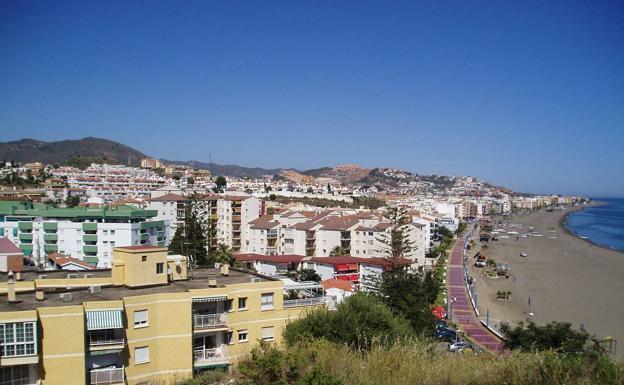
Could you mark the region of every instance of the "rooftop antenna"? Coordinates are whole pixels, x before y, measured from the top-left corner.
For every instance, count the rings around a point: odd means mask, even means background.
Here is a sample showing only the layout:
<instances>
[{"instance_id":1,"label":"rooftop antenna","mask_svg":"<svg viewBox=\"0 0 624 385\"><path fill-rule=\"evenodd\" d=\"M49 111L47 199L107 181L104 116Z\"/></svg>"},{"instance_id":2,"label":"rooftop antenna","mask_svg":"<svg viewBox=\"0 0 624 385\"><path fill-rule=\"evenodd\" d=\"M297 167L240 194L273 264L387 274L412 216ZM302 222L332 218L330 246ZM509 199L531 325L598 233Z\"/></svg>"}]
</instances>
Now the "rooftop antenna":
<instances>
[{"instance_id":1,"label":"rooftop antenna","mask_svg":"<svg viewBox=\"0 0 624 385\"><path fill-rule=\"evenodd\" d=\"M211 177L212 177L214 173L213 169L212 156L210 152L209 154L209 165Z\"/></svg>"}]
</instances>

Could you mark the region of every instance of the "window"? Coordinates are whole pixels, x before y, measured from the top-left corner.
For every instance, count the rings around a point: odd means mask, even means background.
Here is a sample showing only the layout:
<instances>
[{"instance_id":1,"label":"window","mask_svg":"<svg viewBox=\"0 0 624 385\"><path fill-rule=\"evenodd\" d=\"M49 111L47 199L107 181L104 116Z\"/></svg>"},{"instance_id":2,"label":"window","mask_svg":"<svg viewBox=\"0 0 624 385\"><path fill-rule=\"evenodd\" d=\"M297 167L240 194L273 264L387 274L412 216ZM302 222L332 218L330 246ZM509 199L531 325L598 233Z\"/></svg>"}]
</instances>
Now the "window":
<instances>
[{"instance_id":1,"label":"window","mask_svg":"<svg viewBox=\"0 0 624 385\"><path fill-rule=\"evenodd\" d=\"M248 341L248 333L247 329L243 329L238 331L238 341L240 342L244 342Z\"/></svg>"},{"instance_id":2,"label":"window","mask_svg":"<svg viewBox=\"0 0 624 385\"><path fill-rule=\"evenodd\" d=\"M262 330L262 339L266 341L270 341L274 339L274 337L273 333L274 327L272 326L268 327L263 327Z\"/></svg>"},{"instance_id":3,"label":"window","mask_svg":"<svg viewBox=\"0 0 624 385\"><path fill-rule=\"evenodd\" d=\"M140 310L134 312L134 327L136 328L145 327L149 325L148 320L148 310Z\"/></svg>"},{"instance_id":4,"label":"window","mask_svg":"<svg viewBox=\"0 0 624 385\"><path fill-rule=\"evenodd\" d=\"M146 347L138 347L134 349L134 361L135 365L149 362L149 347L145 346Z\"/></svg>"},{"instance_id":5,"label":"window","mask_svg":"<svg viewBox=\"0 0 624 385\"><path fill-rule=\"evenodd\" d=\"M110 235L115 235L115 230L110 230Z\"/></svg>"},{"instance_id":6,"label":"window","mask_svg":"<svg viewBox=\"0 0 624 385\"><path fill-rule=\"evenodd\" d=\"M238 300L238 309L241 310L246 310L247 308L247 297L239 297Z\"/></svg>"},{"instance_id":7,"label":"window","mask_svg":"<svg viewBox=\"0 0 624 385\"><path fill-rule=\"evenodd\" d=\"M273 293L263 293L261 296L261 310L273 309Z\"/></svg>"},{"instance_id":8,"label":"window","mask_svg":"<svg viewBox=\"0 0 624 385\"><path fill-rule=\"evenodd\" d=\"M0 355L5 357L18 356L32 355L36 354L35 327L35 322L21 322L17 323L12 323L0 324L0 334L1 348Z\"/></svg>"},{"instance_id":9,"label":"window","mask_svg":"<svg viewBox=\"0 0 624 385\"><path fill-rule=\"evenodd\" d=\"M232 299L229 299L225 301L224 311L228 312L232 311L233 301Z\"/></svg>"},{"instance_id":10,"label":"window","mask_svg":"<svg viewBox=\"0 0 624 385\"><path fill-rule=\"evenodd\" d=\"M233 332L225 332L224 335L224 343L227 344L232 344L233 334Z\"/></svg>"},{"instance_id":11,"label":"window","mask_svg":"<svg viewBox=\"0 0 624 385\"><path fill-rule=\"evenodd\" d=\"M0 385L23 385L30 384L29 371L28 365L17 365L13 366L0 367Z\"/></svg>"},{"instance_id":12,"label":"window","mask_svg":"<svg viewBox=\"0 0 624 385\"><path fill-rule=\"evenodd\" d=\"M156 274L163 274L164 270L164 263L157 263L156 266Z\"/></svg>"},{"instance_id":13,"label":"window","mask_svg":"<svg viewBox=\"0 0 624 385\"><path fill-rule=\"evenodd\" d=\"M146 262L147 260L147 256L142 256L142 262Z\"/></svg>"}]
</instances>

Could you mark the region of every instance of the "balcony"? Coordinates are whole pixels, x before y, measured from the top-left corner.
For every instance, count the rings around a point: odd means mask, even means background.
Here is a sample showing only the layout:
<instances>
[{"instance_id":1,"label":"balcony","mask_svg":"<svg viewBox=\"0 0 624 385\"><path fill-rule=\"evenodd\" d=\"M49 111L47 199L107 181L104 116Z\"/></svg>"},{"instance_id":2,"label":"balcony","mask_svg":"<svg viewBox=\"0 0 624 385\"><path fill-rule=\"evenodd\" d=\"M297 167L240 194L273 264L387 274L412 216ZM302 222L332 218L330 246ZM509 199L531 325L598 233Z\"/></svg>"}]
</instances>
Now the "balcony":
<instances>
[{"instance_id":1,"label":"balcony","mask_svg":"<svg viewBox=\"0 0 624 385\"><path fill-rule=\"evenodd\" d=\"M124 366L119 368L108 368L94 369L90 371L90 385L102 385L123 384L125 383L124 374Z\"/></svg>"},{"instance_id":2,"label":"balcony","mask_svg":"<svg viewBox=\"0 0 624 385\"><path fill-rule=\"evenodd\" d=\"M49 243L50 244L55 243L58 241L58 237L57 234L46 233L45 235L44 233L44 239L45 243Z\"/></svg>"},{"instance_id":3,"label":"balcony","mask_svg":"<svg viewBox=\"0 0 624 385\"><path fill-rule=\"evenodd\" d=\"M45 243L44 248L45 253L54 253L58 251L58 246L55 244L46 244Z\"/></svg>"},{"instance_id":4,"label":"balcony","mask_svg":"<svg viewBox=\"0 0 624 385\"><path fill-rule=\"evenodd\" d=\"M284 308L311 306L319 305L324 303L325 299L324 297L313 297L309 298L296 299L288 300L284 300Z\"/></svg>"},{"instance_id":5,"label":"balcony","mask_svg":"<svg viewBox=\"0 0 624 385\"><path fill-rule=\"evenodd\" d=\"M193 326L195 331L223 328L227 328L227 313L218 313L216 314L193 314Z\"/></svg>"},{"instance_id":6,"label":"balcony","mask_svg":"<svg viewBox=\"0 0 624 385\"><path fill-rule=\"evenodd\" d=\"M88 332L88 337L89 347L91 351L104 350L112 350L123 349L125 345L125 340L124 333L123 329L103 329L101 330L93 330Z\"/></svg>"},{"instance_id":7,"label":"balcony","mask_svg":"<svg viewBox=\"0 0 624 385\"><path fill-rule=\"evenodd\" d=\"M267 231L267 239L277 239L278 236L278 232L276 231Z\"/></svg>"},{"instance_id":8,"label":"balcony","mask_svg":"<svg viewBox=\"0 0 624 385\"><path fill-rule=\"evenodd\" d=\"M97 242L98 240L98 238L96 234L84 234L83 237L83 241L86 242Z\"/></svg>"},{"instance_id":9,"label":"balcony","mask_svg":"<svg viewBox=\"0 0 624 385\"><path fill-rule=\"evenodd\" d=\"M86 253L93 254L97 254L98 250L98 247L95 245L84 245L83 248L83 252Z\"/></svg>"},{"instance_id":10,"label":"balcony","mask_svg":"<svg viewBox=\"0 0 624 385\"><path fill-rule=\"evenodd\" d=\"M227 345L222 345L217 348L211 348L205 349L201 348L193 350L194 367L206 367L214 365L228 365Z\"/></svg>"}]
</instances>

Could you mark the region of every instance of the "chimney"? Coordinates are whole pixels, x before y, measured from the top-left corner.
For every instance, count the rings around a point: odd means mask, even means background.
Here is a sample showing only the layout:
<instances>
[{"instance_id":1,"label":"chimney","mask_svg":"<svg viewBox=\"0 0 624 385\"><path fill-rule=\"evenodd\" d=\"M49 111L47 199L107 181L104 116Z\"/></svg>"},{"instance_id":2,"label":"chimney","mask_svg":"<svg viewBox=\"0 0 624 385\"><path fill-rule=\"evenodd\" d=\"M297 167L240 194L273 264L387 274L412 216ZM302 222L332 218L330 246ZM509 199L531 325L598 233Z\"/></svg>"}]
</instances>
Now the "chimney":
<instances>
[{"instance_id":1,"label":"chimney","mask_svg":"<svg viewBox=\"0 0 624 385\"><path fill-rule=\"evenodd\" d=\"M21 281L22 280L21 276L21 272L19 271L17 271L16 274L16 279L17 281Z\"/></svg>"},{"instance_id":2,"label":"chimney","mask_svg":"<svg viewBox=\"0 0 624 385\"><path fill-rule=\"evenodd\" d=\"M208 286L211 287L217 287L217 283L216 276L215 276L211 274L209 277L208 282Z\"/></svg>"},{"instance_id":3,"label":"chimney","mask_svg":"<svg viewBox=\"0 0 624 385\"><path fill-rule=\"evenodd\" d=\"M12 271L9 271L8 276L7 288L8 298L8 302L11 303L17 302L16 300L15 283Z\"/></svg>"},{"instance_id":4,"label":"chimney","mask_svg":"<svg viewBox=\"0 0 624 385\"><path fill-rule=\"evenodd\" d=\"M42 289L37 289L35 292L35 297L37 301L43 301L45 299L44 292Z\"/></svg>"},{"instance_id":5,"label":"chimney","mask_svg":"<svg viewBox=\"0 0 624 385\"><path fill-rule=\"evenodd\" d=\"M226 264L221 265L220 270L221 270L221 274L226 277L229 276L229 264L226 263Z\"/></svg>"}]
</instances>

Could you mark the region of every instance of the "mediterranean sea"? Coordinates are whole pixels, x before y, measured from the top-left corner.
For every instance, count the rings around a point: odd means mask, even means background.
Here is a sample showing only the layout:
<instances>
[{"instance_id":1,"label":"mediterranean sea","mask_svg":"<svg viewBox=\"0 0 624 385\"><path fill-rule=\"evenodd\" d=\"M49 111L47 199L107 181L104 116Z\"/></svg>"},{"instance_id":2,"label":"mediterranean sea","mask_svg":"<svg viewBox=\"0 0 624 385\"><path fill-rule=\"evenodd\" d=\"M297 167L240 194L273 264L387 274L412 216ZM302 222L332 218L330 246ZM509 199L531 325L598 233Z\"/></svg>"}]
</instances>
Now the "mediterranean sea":
<instances>
[{"instance_id":1,"label":"mediterranean sea","mask_svg":"<svg viewBox=\"0 0 624 385\"><path fill-rule=\"evenodd\" d=\"M624 199L618 198L593 198L594 201L603 202L604 205L588 207L579 211L574 212L568 215L564 225L573 233L578 236L586 237L594 243L609 248L624 252Z\"/></svg>"}]
</instances>

